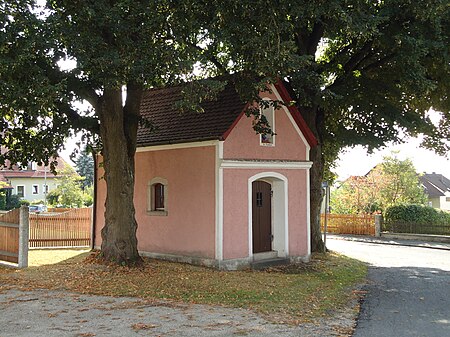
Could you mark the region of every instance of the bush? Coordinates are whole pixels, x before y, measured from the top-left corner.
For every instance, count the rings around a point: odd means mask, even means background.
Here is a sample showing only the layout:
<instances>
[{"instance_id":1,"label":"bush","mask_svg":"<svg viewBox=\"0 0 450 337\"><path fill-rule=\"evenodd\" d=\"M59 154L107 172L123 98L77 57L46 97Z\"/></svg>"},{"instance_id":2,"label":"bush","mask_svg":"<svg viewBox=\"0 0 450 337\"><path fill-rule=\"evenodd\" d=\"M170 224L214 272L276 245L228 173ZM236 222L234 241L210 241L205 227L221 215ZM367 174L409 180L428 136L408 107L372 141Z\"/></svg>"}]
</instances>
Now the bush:
<instances>
[{"instance_id":1,"label":"bush","mask_svg":"<svg viewBox=\"0 0 450 337\"><path fill-rule=\"evenodd\" d=\"M437 225L441 226L450 225L450 214L440 211L428 206L414 205L400 205L396 206L388 207L384 214L385 223L406 223L410 224L431 225Z\"/></svg>"},{"instance_id":2,"label":"bush","mask_svg":"<svg viewBox=\"0 0 450 337\"><path fill-rule=\"evenodd\" d=\"M25 199L21 199L20 202L20 206L29 206L30 204L30 202L29 201Z\"/></svg>"},{"instance_id":3,"label":"bush","mask_svg":"<svg viewBox=\"0 0 450 337\"><path fill-rule=\"evenodd\" d=\"M19 208L21 205L21 200L19 196L14 194L15 195L11 195L7 200L6 205L6 210L10 210L12 209Z\"/></svg>"},{"instance_id":4,"label":"bush","mask_svg":"<svg viewBox=\"0 0 450 337\"><path fill-rule=\"evenodd\" d=\"M4 192L0 192L0 210L5 210L6 208L6 194Z\"/></svg>"}]
</instances>

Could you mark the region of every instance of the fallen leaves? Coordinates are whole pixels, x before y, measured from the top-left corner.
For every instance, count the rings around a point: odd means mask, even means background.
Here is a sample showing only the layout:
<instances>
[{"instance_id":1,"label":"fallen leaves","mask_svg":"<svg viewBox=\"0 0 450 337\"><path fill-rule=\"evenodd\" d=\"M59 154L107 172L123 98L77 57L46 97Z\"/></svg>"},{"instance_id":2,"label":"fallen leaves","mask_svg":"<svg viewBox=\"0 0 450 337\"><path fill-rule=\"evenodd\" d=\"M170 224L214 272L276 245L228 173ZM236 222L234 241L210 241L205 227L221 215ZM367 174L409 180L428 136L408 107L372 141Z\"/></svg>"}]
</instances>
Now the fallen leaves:
<instances>
[{"instance_id":1,"label":"fallen leaves","mask_svg":"<svg viewBox=\"0 0 450 337\"><path fill-rule=\"evenodd\" d=\"M143 330L148 330L153 329L157 327L157 325L153 324L152 324L137 323L132 325L132 329L136 331Z\"/></svg>"},{"instance_id":2,"label":"fallen leaves","mask_svg":"<svg viewBox=\"0 0 450 337\"><path fill-rule=\"evenodd\" d=\"M115 296L141 297L144 302L137 305L147 305L180 306L180 303L195 303L219 305L251 309L260 312L273 321L278 321L298 323L329 313L343 305L351 296L360 295L357 290L352 292L352 287L364 278L366 269L362 263L340 256L331 254L314 256L312 262L271 268L265 271L245 271L227 272L203 267L144 258L142 265L139 269L102 263L98 264L97 253L84 254L57 264L30 268L11 273L0 273L0 284L25 290L40 289L62 289L77 293ZM143 324L135 327L143 330L152 327ZM129 305L125 300L123 307Z\"/></svg>"}]
</instances>

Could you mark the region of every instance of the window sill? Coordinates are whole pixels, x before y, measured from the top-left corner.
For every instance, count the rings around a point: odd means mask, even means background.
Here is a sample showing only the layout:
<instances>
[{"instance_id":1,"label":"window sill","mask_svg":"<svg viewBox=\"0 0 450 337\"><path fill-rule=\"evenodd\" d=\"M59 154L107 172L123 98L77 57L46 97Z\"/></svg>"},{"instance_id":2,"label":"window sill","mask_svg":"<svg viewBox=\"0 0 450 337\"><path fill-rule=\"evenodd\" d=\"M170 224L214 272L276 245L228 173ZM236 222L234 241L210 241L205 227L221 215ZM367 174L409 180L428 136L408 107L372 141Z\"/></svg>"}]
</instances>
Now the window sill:
<instances>
[{"instance_id":1,"label":"window sill","mask_svg":"<svg viewBox=\"0 0 450 337\"><path fill-rule=\"evenodd\" d=\"M147 215L154 216L167 216L168 214L168 212L166 211L147 211Z\"/></svg>"}]
</instances>

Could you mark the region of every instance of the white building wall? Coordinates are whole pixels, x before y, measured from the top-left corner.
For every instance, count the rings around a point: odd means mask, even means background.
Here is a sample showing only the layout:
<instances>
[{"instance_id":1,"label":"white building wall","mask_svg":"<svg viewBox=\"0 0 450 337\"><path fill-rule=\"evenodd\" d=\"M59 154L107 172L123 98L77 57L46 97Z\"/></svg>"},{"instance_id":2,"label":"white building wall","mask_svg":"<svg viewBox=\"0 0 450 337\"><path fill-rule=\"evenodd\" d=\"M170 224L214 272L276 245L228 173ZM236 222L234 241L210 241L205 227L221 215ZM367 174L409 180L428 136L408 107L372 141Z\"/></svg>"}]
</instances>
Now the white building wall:
<instances>
[{"instance_id":1,"label":"white building wall","mask_svg":"<svg viewBox=\"0 0 450 337\"><path fill-rule=\"evenodd\" d=\"M48 188L48 193L57 187L56 181L54 177L47 177L47 179L43 178L10 178L10 183L13 188L12 194L17 194L18 186L24 186L24 195L22 199L32 202L38 200L45 200L44 187L46 181ZM38 185L38 193L36 194L33 193L33 185Z\"/></svg>"}]
</instances>

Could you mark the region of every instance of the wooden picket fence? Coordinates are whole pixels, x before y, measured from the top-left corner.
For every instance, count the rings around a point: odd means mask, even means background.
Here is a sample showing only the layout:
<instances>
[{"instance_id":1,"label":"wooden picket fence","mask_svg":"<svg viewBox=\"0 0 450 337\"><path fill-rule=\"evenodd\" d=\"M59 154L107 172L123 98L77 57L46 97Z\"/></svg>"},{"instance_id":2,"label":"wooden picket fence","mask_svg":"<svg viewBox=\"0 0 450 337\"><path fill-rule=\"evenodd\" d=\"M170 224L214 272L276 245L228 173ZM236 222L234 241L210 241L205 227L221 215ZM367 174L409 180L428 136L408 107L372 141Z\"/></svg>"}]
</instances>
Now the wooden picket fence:
<instances>
[{"instance_id":1,"label":"wooden picket fence","mask_svg":"<svg viewBox=\"0 0 450 337\"><path fill-rule=\"evenodd\" d=\"M19 223L20 209L16 209L5 213L0 214L0 260L13 263L18 263L19 257Z\"/></svg>"},{"instance_id":2,"label":"wooden picket fence","mask_svg":"<svg viewBox=\"0 0 450 337\"><path fill-rule=\"evenodd\" d=\"M353 215L331 214L327 214L327 233L344 234L369 235L375 235L375 215L369 214ZM325 214L321 214L321 225L322 233L324 230Z\"/></svg>"},{"instance_id":3,"label":"wooden picket fence","mask_svg":"<svg viewBox=\"0 0 450 337\"><path fill-rule=\"evenodd\" d=\"M30 248L85 247L90 245L91 236L92 208L79 208L58 212L34 214L30 214L30 227L29 244Z\"/></svg>"}]
</instances>

